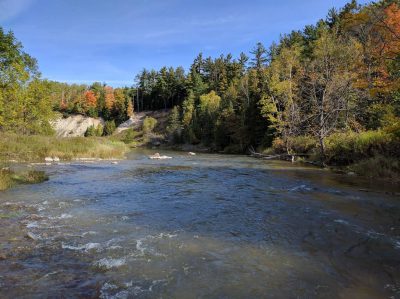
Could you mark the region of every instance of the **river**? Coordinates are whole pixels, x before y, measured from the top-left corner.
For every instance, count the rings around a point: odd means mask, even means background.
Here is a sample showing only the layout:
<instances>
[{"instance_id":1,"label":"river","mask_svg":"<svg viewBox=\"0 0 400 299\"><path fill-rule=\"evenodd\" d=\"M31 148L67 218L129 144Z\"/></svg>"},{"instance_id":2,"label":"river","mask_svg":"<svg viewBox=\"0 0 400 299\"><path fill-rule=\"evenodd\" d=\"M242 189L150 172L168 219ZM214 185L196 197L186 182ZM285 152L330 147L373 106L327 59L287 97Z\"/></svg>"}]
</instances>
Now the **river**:
<instances>
[{"instance_id":1,"label":"river","mask_svg":"<svg viewBox=\"0 0 400 299\"><path fill-rule=\"evenodd\" d=\"M263 161L243 156L231 156L200 154L192 156L177 152L166 152L174 158L157 162L146 157L152 151L138 150L130 153L127 159L116 164L105 161L93 163L73 163L45 167L51 179L43 184L21 186L0 193L0 298L400 298L400 209L399 186L365 180L352 176L337 175L325 170L276 161Z\"/></svg>"}]
</instances>

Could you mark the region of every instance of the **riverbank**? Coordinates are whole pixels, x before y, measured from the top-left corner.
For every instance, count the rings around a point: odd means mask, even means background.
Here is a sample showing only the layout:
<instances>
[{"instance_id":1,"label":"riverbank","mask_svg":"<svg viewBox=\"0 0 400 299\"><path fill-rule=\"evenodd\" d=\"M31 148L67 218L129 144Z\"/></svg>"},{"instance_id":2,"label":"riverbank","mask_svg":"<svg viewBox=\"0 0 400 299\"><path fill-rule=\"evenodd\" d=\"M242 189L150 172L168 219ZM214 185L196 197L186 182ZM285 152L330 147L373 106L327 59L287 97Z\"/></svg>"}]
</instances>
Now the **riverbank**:
<instances>
[{"instance_id":1,"label":"riverbank","mask_svg":"<svg viewBox=\"0 0 400 299\"><path fill-rule=\"evenodd\" d=\"M81 137L67 138L62 138L50 136L37 136L39 135L28 136L5 133L0 133L0 190L4 190L9 188L18 184L27 184L40 183L48 179L45 172L32 169L17 170L10 166L17 163L38 162L46 162L47 160L58 161L68 161L74 159L121 159L130 148L122 142L105 138L90 137L90 138Z\"/></svg>"},{"instance_id":2,"label":"riverbank","mask_svg":"<svg viewBox=\"0 0 400 299\"><path fill-rule=\"evenodd\" d=\"M387 179L400 182L400 139L398 135L398 131L380 130L370 131L357 133L351 131L332 134L325 139L325 150L323 156L317 140L310 136L300 136L291 138L285 142L281 139L275 139L272 147L259 151L263 156L292 159L296 162L305 163L309 163L326 167L335 172L355 174L366 177ZM288 145L291 147L288 151Z\"/></svg>"},{"instance_id":3,"label":"riverbank","mask_svg":"<svg viewBox=\"0 0 400 299\"><path fill-rule=\"evenodd\" d=\"M0 162L6 163L9 162L44 162L46 157L57 157L61 160L70 160L76 158L99 158L103 159L122 158L129 148L122 142L105 138L92 137L88 138L83 137L63 138L48 136L40 136L36 135L30 136L21 136L14 134L0 133Z\"/></svg>"}]
</instances>

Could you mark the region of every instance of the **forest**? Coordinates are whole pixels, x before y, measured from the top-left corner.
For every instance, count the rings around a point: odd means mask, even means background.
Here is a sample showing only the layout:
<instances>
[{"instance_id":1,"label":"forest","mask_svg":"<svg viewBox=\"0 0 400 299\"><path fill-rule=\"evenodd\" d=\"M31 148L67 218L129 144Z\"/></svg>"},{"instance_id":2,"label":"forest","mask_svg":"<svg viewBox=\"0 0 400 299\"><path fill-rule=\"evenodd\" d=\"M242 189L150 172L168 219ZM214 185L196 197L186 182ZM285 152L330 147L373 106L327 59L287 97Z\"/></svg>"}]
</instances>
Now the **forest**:
<instances>
[{"instance_id":1,"label":"forest","mask_svg":"<svg viewBox=\"0 0 400 299\"><path fill-rule=\"evenodd\" d=\"M304 28L281 36L279 41L267 47L260 42L247 54L242 52L237 58L228 53L215 58L198 55L188 70L181 67L163 67L159 70L143 70L137 75L132 87L114 88L98 82L88 85L67 84L41 79L37 61L24 51L22 45L11 32L5 32L0 27L0 131L24 134L53 134L49 122L56 112L64 115L79 114L95 117L103 117L109 129L93 132L88 135L112 135L113 128L128 119L135 111L171 109L169 123L165 133L167 141L173 144L202 144L216 151L228 153L246 153L250 147L271 154L298 154L331 165L346 165L363 162L364 171L371 164L387 165L390 171L400 172L399 160L400 156L400 3L395 0L384 0L366 5L360 5L354 0L339 10L331 8L326 18Z\"/></svg>"}]
</instances>

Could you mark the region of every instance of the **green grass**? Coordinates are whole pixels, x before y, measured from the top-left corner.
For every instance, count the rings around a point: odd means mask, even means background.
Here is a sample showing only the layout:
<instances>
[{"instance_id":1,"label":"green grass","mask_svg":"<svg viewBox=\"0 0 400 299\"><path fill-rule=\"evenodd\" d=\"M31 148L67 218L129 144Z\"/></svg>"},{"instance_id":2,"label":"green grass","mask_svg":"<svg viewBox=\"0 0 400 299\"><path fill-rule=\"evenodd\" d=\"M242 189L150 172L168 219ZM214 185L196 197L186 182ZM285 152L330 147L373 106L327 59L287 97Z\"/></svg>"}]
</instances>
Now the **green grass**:
<instances>
[{"instance_id":1,"label":"green grass","mask_svg":"<svg viewBox=\"0 0 400 299\"><path fill-rule=\"evenodd\" d=\"M19 162L24 162L43 161L45 157L58 157L62 160L70 160L74 158L100 158L104 159L113 158L122 158L129 148L122 142L106 138L96 137L84 138L86 137L64 138L60 138L48 136L22 136L6 133L0 133L0 161L6 161L15 160Z\"/></svg>"},{"instance_id":2,"label":"green grass","mask_svg":"<svg viewBox=\"0 0 400 299\"><path fill-rule=\"evenodd\" d=\"M8 169L0 169L0 191L5 190L17 184L34 184L43 182L48 180L48 176L46 175L44 171L38 171L34 170L15 172Z\"/></svg>"}]
</instances>

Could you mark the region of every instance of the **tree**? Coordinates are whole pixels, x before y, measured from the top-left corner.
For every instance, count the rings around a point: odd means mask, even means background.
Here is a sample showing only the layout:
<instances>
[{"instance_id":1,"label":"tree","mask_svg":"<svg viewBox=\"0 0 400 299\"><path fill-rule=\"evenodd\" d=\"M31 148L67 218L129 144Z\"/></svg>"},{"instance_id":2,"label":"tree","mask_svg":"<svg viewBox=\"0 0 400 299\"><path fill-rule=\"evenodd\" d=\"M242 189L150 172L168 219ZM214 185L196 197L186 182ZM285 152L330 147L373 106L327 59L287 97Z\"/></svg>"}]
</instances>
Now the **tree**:
<instances>
[{"instance_id":1,"label":"tree","mask_svg":"<svg viewBox=\"0 0 400 299\"><path fill-rule=\"evenodd\" d=\"M320 144L321 156L325 158L325 139L332 131L338 127L341 117L346 121L344 117L348 108L348 102L351 101L354 94L352 83L355 78L354 61L358 56L357 47L352 40L344 40L324 28L315 43L312 60L308 62L308 66L306 72L306 79L305 83L307 87L306 93L311 104L310 127L311 131L318 139Z\"/></svg>"},{"instance_id":2,"label":"tree","mask_svg":"<svg viewBox=\"0 0 400 299\"><path fill-rule=\"evenodd\" d=\"M280 50L279 54L274 57L268 71L268 77L269 92L261 101L261 109L263 116L267 118L278 135L284 140L287 151L291 153L291 146L290 142L292 137L299 135L301 131L301 117L300 112L301 98L300 89L301 79L304 74L301 58L302 47L296 44L289 47L284 47Z\"/></svg>"},{"instance_id":3,"label":"tree","mask_svg":"<svg viewBox=\"0 0 400 299\"><path fill-rule=\"evenodd\" d=\"M182 139L182 125L180 119L180 114L179 107L175 106L172 110L169 116L168 123L166 130L169 138L172 143L181 143Z\"/></svg>"},{"instance_id":4,"label":"tree","mask_svg":"<svg viewBox=\"0 0 400 299\"><path fill-rule=\"evenodd\" d=\"M204 143L209 144L214 140L214 132L215 124L217 120L217 113L219 109L221 101L221 97L217 95L215 91L211 91L210 93L200 96L199 107L198 105L199 115L199 126L201 134L202 140Z\"/></svg>"}]
</instances>

